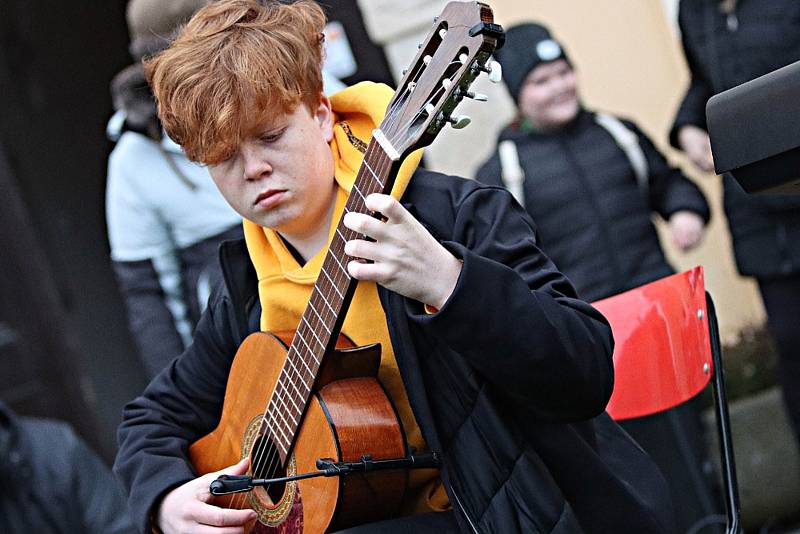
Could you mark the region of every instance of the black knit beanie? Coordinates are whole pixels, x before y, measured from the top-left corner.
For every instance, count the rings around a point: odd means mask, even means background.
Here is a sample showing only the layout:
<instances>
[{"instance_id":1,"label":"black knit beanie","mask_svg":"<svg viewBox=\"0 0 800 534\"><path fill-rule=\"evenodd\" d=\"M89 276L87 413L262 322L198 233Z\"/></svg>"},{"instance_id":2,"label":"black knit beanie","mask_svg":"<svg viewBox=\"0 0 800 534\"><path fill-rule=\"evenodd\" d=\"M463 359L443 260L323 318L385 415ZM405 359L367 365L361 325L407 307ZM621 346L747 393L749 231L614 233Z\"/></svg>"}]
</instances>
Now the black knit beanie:
<instances>
[{"instance_id":1,"label":"black knit beanie","mask_svg":"<svg viewBox=\"0 0 800 534\"><path fill-rule=\"evenodd\" d=\"M513 99L516 103L524 81L529 73L540 64L555 61L561 59L569 60L564 49L551 35L548 29L543 25L531 22L514 26L506 30L506 38L504 47L495 52L495 57L501 65L503 70L503 79Z\"/></svg>"}]
</instances>

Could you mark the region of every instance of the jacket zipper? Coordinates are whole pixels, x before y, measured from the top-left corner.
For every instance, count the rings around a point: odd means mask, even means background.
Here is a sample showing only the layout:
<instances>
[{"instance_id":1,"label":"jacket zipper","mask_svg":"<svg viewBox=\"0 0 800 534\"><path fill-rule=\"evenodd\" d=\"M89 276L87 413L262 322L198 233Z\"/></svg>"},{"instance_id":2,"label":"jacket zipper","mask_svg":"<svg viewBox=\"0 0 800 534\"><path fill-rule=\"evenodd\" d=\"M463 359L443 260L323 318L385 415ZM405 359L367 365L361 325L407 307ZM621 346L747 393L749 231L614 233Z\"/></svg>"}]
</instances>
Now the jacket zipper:
<instances>
[{"instance_id":1,"label":"jacket zipper","mask_svg":"<svg viewBox=\"0 0 800 534\"><path fill-rule=\"evenodd\" d=\"M451 486L451 491L462 513L467 520L470 526L475 534L480 534L480 533L463 506L458 496L453 488Z\"/></svg>"}]
</instances>

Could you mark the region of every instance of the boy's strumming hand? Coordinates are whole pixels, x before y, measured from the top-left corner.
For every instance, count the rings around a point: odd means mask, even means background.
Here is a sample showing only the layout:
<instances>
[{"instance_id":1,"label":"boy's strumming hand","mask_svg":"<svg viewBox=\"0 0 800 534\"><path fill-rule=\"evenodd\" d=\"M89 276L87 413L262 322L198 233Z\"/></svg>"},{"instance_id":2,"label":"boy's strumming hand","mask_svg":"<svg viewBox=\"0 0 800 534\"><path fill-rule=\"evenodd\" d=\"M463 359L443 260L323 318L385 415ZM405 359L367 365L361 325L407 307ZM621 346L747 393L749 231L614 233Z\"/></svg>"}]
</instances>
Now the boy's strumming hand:
<instances>
[{"instance_id":1,"label":"boy's strumming hand","mask_svg":"<svg viewBox=\"0 0 800 534\"><path fill-rule=\"evenodd\" d=\"M461 271L462 263L446 249L392 196L380 194L371 194L366 199L366 207L383 215L386 220L382 221L365 214L352 212L345 215L344 224L350 229L371 238L374 242L361 239L352 240L346 243L345 252L352 257L373 261L369 264L355 259L347 264L349 274L359 280L373 281L393 291L438 309L443 306L453 291Z\"/></svg>"},{"instance_id":2,"label":"boy's strumming hand","mask_svg":"<svg viewBox=\"0 0 800 534\"><path fill-rule=\"evenodd\" d=\"M243 534L245 524L256 518L256 513L249 509L240 510L221 508L208 503L212 497L208 487L221 474L242 475L246 473L250 460L246 458L235 465L214 473L209 473L186 483L170 491L162 500L157 513L157 525L164 534L192 532L214 534Z\"/></svg>"}]
</instances>

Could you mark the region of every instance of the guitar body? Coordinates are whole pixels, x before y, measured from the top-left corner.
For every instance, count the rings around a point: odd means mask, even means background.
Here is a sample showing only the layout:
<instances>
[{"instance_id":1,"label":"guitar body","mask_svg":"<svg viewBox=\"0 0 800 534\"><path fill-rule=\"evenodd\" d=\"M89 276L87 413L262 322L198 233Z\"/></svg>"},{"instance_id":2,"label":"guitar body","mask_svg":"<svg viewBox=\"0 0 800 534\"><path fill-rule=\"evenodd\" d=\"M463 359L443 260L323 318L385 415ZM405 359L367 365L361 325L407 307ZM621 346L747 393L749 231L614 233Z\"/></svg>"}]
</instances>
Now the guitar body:
<instances>
[{"instance_id":1,"label":"guitar body","mask_svg":"<svg viewBox=\"0 0 800 534\"><path fill-rule=\"evenodd\" d=\"M214 472L236 463L247 455L251 457L251 472L255 478L268 478L317 471L316 461L321 458L339 461L358 461L366 453L377 459L398 458L406 455L404 435L394 409L376 377L380 358L380 344L357 348L340 336L336 351L325 358L299 429L293 449L281 472L273 475L258 471L267 468L264 456L265 442L262 438L262 418L287 357L286 343L292 334L255 333L247 337L236 354L229 376L220 422L216 429L189 448L190 459L199 474ZM251 508L258 513L258 519L245 531L252 534L272 532L314 534L390 517L397 512L406 486L407 472L400 469L362 474L356 473L341 477L320 477L290 482L269 492L260 486L248 493L217 497L214 503L227 508Z\"/></svg>"}]
</instances>

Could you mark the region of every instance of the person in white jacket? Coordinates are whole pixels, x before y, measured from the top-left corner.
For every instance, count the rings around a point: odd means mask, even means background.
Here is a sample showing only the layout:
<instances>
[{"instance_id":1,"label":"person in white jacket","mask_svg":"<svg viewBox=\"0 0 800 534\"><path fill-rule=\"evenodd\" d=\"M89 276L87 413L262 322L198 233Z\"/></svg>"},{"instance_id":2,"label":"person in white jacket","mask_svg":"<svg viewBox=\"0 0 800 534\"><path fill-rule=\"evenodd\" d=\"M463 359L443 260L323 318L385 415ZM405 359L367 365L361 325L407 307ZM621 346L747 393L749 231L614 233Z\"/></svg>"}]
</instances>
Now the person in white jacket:
<instances>
[{"instance_id":1,"label":"person in white jacket","mask_svg":"<svg viewBox=\"0 0 800 534\"><path fill-rule=\"evenodd\" d=\"M128 313L130 330L148 375L154 376L186 347L207 296L209 284L217 274L216 250L221 240L241 236L241 219L227 204L216 189L206 168L188 161L179 146L164 134L156 115L155 101L145 80L140 59L166 46L171 32L209 1L205 0L182 0L168 3L155 0L131 0L126 10L131 41L130 50L135 61L114 78L111 87L116 112L109 122L107 133L116 144L109 158L106 195L106 216L112 263Z\"/></svg>"}]
</instances>

